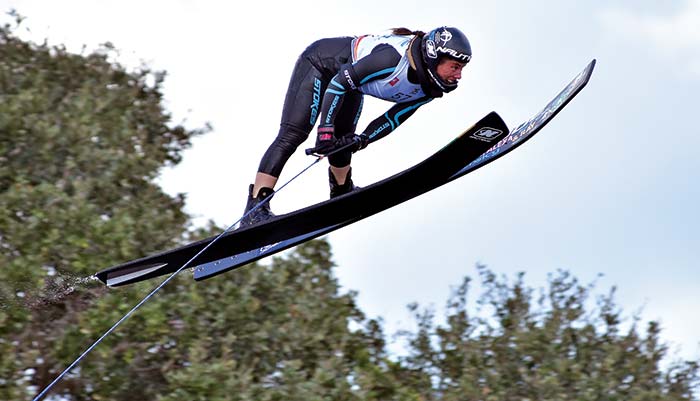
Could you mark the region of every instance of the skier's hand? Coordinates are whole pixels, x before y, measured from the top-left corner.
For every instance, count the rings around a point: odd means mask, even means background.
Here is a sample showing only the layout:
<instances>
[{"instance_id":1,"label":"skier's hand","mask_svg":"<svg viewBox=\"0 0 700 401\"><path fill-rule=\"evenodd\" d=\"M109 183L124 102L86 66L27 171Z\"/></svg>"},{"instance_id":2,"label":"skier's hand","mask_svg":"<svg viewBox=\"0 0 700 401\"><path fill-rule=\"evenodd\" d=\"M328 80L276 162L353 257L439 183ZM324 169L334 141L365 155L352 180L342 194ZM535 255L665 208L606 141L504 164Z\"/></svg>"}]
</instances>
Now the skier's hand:
<instances>
[{"instance_id":1,"label":"skier's hand","mask_svg":"<svg viewBox=\"0 0 700 401\"><path fill-rule=\"evenodd\" d=\"M364 133L355 136L355 140L357 143L357 149L353 151L355 152L361 150L367 147L369 143L369 136Z\"/></svg>"},{"instance_id":2,"label":"skier's hand","mask_svg":"<svg viewBox=\"0 0 700 401\"><path fill-rule=\"evenodd\" d=\"M369 142L369 137L364 133L359 135L355 134L348 134L340 138L334 138L334 128L321 126L318 130L316 146L312 148L306 149L306 155L326 155L342 148L353 153L365 148Z\"/></svg>"},{"instance_id":3,"label":"skier's hand","mask_svg":"<svg viewBox=\"0 0 700 401\"><path fill-rule=\"evenodd\" d=\"M368 145L369 139L367 135L363 133L359 135L353 134L349 134L337 140L336 143L337 144L336 148L340 148L348 145L348 150L352 151L353 153L363 149Z\"/></svg>"},{"instance_id":4,"label":"skier's hand","mask_svg":"<svg viewBox=\"0 0 700 401\"><path fill-rule=\"evenodd\" d=\"M331 126L319 126L317 133L317 135L315 147L306 149L306 154L309 155L313 154L320 155L325 155L337 148L336 144L336 140L334 137L334 128Z\"/></svg>"}]
</instances>

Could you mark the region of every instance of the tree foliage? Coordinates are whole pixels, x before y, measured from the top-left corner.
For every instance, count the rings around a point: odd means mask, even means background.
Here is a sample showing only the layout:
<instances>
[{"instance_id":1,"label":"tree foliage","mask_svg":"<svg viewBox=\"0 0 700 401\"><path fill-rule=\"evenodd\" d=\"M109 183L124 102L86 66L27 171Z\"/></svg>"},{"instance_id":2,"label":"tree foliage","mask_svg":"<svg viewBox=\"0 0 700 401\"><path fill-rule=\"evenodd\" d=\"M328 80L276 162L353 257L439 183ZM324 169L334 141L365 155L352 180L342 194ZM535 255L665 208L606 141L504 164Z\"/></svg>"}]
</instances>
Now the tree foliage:
<instances>
[{"instance_id":1,"label":"tree foliage","mask_svg":"<svg viewBox=\"0 0 700 401\"><path fill-rule=\"evenodd\" d=\"M163 109L161 88L165 74L147 69L129 71L108 59L113 51L108 45L88 55L71 54L61 47L34 44L16 38L10 25L0 27L0 250L0 303L0 377L6 378L0 394L2 399L20 399L18 389L7 384L24 382L31 366L42 376L54 374L45 369L57 366L54 356L63 348L65 329L77 324L81 315L104 291L88 286L40 311L32 307L60 298L84 277L103 267L176 244L181 238L189 220L182 210L184 198L166 195L153 181L163 166L176 164L193 136L203 133L205 129L189 130L171 123L169 114Z\"/></svg>"},{"instance_id":2,"label":"tree foliage","mask_svg":"<svg viewBox=\"0 0 700 401\"><path fill-rule=\"evenodd\" d=\"M550 276L549 287L536 296L535 291L525 285L522 273L512 284L480 265L481 284L485 293L478 295L477 308L469 308L467 298L470 280L466 278L448 303L445 325L435 325L431 311L412 306L419 325L418 333L408 335L413 353L402 361L411 373L404 380L410 386L427 389L423 394L423 399L448 400L536 400L690 400L698 383L698 361L675 361L663 372L661 365L669 350L660 339L661 330L657 322L649 322L642 332L639 317L625 318L614 300L615 289L592 300L593 285L583 286L565 270Z\"/></svg>"},{"instance_id":3,"label":"tree foliage","mask_svg":"<svg viewBox=\"0 0 700 401\"><path fill-rule=\"evenodd\" d=\"M173 280L90 353L51 391L67 400L444 400L691 400L698 383L698 361L677 361L663 366L668 351L658 324L624 316L611 293L595 296L593 284L582 285L565 270L551 275L547 289L527 288L522 273L513 282L479 266L481 293L470 298L471 279L466 278L448 300L445 319L437 320L434 311L412 304L418 329L406 333L406 355L389 355L381 321L366 318L355 302L356 293L342 291L335 277L330 245L324 239L305 244L265 265L256 263L200 284L182 276ZM213 234L215 226L188 232L189 217L183 212L183 196L167 196L153 181L162 167L177 164L193 137L207 131L174 125L162 104L163 73L144 68L131 72L111 60L112 47L106 46L89 55L74 55L61 48L22 42L8 26L0 28L0 328L0 399L29 400L137 303L154 286L150 282L109 291L86 277L99 269L169 247L191 237Z\"/></svg>"}]
</instances>

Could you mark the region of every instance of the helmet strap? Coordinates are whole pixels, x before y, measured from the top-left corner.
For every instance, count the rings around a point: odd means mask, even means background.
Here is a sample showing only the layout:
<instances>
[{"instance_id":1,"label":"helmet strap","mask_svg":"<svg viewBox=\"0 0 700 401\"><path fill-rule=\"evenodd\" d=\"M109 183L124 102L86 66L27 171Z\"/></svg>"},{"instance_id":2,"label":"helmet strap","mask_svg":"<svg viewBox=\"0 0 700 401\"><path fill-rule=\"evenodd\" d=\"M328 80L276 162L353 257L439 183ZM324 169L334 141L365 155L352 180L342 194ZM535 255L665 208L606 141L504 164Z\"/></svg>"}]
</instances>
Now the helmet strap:
<instances>
[{"instance_id":1,"label":"helmet strap","mask_svg":"<svg viewBox=\"0 0 700 401\"><path fill-rule=\"evenodd\" d=\"M447 92L449 91L446 87L442 85L441 81L438 76L437 78L435 75L430 69L427 69L427 71L429 75L437 87L438 86L443 92Z\"/></svg>"}]
</instances>

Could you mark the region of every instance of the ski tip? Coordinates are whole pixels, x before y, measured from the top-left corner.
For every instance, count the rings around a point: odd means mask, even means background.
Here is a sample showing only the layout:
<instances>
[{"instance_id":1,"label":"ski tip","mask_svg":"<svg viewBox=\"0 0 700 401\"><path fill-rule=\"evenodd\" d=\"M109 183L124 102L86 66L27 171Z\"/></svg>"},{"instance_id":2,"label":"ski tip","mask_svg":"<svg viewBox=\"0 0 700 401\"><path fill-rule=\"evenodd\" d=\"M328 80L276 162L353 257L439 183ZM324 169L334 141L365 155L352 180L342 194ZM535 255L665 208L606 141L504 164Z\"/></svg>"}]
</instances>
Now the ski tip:
<instances>
[{"instance_id":1,"label":"ski tip","mask_svg":"<svg viewBox=\"0 0 700 401\"><path fill-rule=\"evenodd\" d=\"M501 116L495 111L492 111L489 113L473 126L486 125L492 125L507 129L507 125Z\"/></svg>"},{"instance_id":2,"label":"ski tip","mask_svg":"<svg viewBox=\"0 0 700 401\"><path fill-rule=\"evenodd\" d=\"M586 78L586 82L590 77L591 76L595 66L596 66L597 61L594 57L587 65L584 69L581 75L585 75L587 79Z\"/></svg>"}]
</instances>

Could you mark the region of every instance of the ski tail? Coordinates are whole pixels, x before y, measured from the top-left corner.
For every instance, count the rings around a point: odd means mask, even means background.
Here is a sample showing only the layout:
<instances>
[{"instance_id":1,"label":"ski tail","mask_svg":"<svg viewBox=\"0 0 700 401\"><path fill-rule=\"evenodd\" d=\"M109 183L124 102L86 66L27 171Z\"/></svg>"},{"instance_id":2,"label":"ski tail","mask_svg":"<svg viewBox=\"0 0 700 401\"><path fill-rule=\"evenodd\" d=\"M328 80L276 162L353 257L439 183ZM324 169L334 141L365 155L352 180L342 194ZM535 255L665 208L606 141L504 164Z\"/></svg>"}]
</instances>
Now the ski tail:
<instances>
[{"instance_id":1,"label":"ski tail","mask_svg":"<svg viewBox=\"0 0 700 401\"><path fill-rule=\"evenodd\" d=\"M94 275L108 286L115 287L131 283L164 274L166 274L161 271L169 264L165 263L156 263L152 264L149 264L137 266L133 268L105 274L98 274Z\"/></svg>"}]
</instances>

